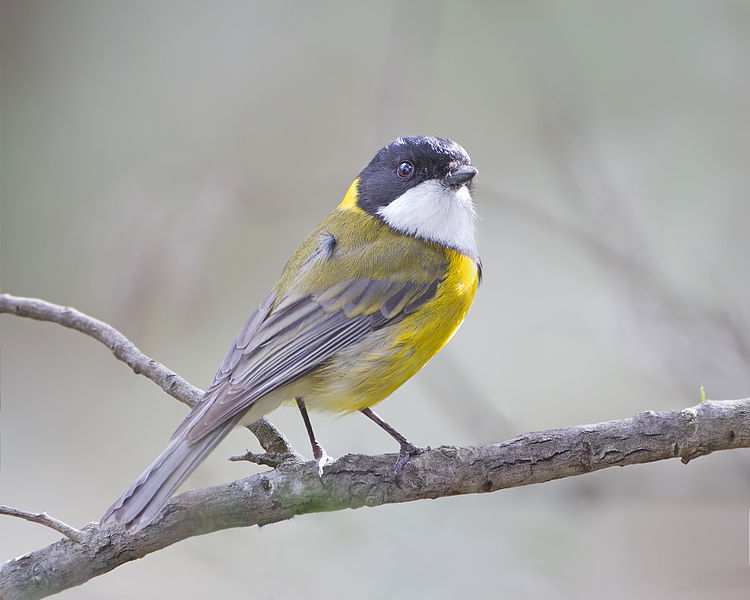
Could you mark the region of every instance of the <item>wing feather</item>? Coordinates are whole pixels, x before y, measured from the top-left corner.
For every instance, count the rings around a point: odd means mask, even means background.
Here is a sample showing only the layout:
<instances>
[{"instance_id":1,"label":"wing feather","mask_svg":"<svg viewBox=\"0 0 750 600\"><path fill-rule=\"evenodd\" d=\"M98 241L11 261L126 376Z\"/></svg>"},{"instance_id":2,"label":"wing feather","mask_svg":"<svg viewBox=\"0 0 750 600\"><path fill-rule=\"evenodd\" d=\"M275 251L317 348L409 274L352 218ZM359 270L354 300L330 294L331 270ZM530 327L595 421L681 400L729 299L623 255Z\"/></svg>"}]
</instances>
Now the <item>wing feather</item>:
<instances>
[{"instance_id":1,"label":"wing feather","mask_svg":"<svg viewBox=\"0 0 750 600\"><path fill-rule=\"evenodd\" d=\"M193 442L249 409L257 399L318 367L341 349L355 343L370 332L402 317L413 302L422 304L435 294L439 280L419 285L409 281L350 279L335 286L338 293L334 295L329 288L323 294L300 297L287 297L280 300L261 323L257 324L258 316L254 314L241 332L205 396L188 417L186 440ZM252 329L252 337L246 334Z\"/></svg>"},{"instance_id":2,"label":"wing feather","mask_svg":"<svg viewBox=\"0 0 750 600\"><path fill-rule=\"evenodd\" d=\"M397 322L433 298L448 266L446 255L436 246L396 232L368 216L346 211L336 211L311 234L290 259L274 289L245 324L204 396L177 430L191 443L209 434L248 410L257 399L324 365L333 355L377 329ZM358 236L351 237L350 230L358 230ZM379 277L382 272L389 273L389 277Z\"/></svg>"},{"instance_id":3,"label":"wing feather","mask_svg":"<svg viewBox=\"0 0 750 600\"><path fill-rule=\"evenodd\" d=\"M414 292L416 286L411 282L407 281L388 298L383 302L380 311L386 319L390 319L396 316L406 305L413 296Z\"/></svg>"}]
</instances>

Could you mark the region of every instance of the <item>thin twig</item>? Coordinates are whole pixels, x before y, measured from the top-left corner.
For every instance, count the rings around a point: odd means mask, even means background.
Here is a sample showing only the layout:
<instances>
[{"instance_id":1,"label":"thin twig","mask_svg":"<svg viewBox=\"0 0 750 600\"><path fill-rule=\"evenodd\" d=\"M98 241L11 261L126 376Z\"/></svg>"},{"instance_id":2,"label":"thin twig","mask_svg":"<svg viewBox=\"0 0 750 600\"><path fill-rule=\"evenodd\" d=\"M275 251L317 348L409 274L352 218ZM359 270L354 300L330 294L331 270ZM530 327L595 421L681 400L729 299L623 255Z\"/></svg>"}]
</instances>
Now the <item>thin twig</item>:
<instances>
[{"instance_id":1,"label":"thin twig","mask_svg":"<svg viewBox=\"0 0 750 600\"><path fill-rule=\"evenodd\" d=\"M56 323L83 333L99 341L112 351L113 355L126 364L137 374L143 375L155 383L168 394L192 408L203 397L203 392L157 361L144 354L128 339L120 332L108 324L72 308L55 304L39 299L13 296L9 294L0 294L0 313L9 313L17 316ZM271 453L286 454L295 452L287 438L267 420L263 418L247 427L256 436L264 450Z\"/></svg>"},{"instance_id":2,"label":"thin twig","mask_svg":"<svg viewBox=\"0 0 750 600\"><path fill-rule=\"evenodd\" d=\"M6 506L0 505L0 514L21 518L25 520L43 525L53 529L79 544L83 543L84 537L81 531L70 526L61 521L50 516L46 512L38 513L34 513Z\"/></svg>"},{"instance_id":3,"label":"thin twig","mask_svg":"<svg viewBox=\"0 0 750 600\"><path fill-rule=\"evenodd\" d=\"M303 458L297 454L275 454L266 452L264 453L254 453L248 450L243 454L230 456L228 460L234 462L246 461L256 464L275 468L285 462L291 461L294 462L304 462Z\"/></svg>"}]
</instances>

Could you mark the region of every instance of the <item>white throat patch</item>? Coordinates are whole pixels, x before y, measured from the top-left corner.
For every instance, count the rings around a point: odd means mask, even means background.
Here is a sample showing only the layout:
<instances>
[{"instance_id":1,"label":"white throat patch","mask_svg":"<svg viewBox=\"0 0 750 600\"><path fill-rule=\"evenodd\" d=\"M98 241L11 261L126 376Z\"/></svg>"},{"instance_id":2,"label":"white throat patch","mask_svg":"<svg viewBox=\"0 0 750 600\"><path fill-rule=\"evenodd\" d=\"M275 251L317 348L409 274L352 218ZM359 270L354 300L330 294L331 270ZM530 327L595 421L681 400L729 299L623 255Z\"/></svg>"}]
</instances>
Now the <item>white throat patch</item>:
<instances>
[{"instance_id":1,"label":"white throat patch","mask_svg":"<svg viewBox=\"0 0 750 600\"><path fill-rule=\"evenodd\" d=\"M387 224L398 231L450 247L473 258L478 258L478 251L474 231L475 210L468 188L464 186L457 188L444 187L438 180L428 180L410 189L386 206L379 208L377 212Z\"/></svg>"}]
</instances>

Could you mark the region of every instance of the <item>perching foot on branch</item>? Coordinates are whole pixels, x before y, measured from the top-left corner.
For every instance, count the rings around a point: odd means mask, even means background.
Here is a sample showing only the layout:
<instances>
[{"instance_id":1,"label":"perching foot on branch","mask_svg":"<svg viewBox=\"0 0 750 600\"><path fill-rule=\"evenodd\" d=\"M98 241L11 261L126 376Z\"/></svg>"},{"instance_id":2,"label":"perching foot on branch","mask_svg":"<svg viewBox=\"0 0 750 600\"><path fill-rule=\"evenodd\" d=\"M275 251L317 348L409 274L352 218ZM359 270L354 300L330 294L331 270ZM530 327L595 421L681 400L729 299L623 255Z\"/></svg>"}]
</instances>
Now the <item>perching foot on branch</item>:
<instances>
[{"instance_id":1,"label":"perching foot on branch","mask_svg":"<svg viewBox=\"0 0 750 600\"><path fill-rule=\"evenodd\" d=\"M404 435L399 432L368 407L359 411L384 430L399 443L400 449L399 457L394 466L394 473L397 477L405 464L409 461L412 456L418 455L430 450L430 447L418 447L411 443Z\"/></svg>"},{"instance_id":2,"label":"perching foot on branch","mask_svg":"<svg viewBox=\"0 0 750 600\"><path fill-rule=\"evenodd\" d=\"M398 476L406 463L413 457L424 453L432 449L429 446L425 447L419 447L414 445L407 440L403 443L400 443L400 450L399 457L394 466L394 474Z\"/></svg>"}]
</instances>

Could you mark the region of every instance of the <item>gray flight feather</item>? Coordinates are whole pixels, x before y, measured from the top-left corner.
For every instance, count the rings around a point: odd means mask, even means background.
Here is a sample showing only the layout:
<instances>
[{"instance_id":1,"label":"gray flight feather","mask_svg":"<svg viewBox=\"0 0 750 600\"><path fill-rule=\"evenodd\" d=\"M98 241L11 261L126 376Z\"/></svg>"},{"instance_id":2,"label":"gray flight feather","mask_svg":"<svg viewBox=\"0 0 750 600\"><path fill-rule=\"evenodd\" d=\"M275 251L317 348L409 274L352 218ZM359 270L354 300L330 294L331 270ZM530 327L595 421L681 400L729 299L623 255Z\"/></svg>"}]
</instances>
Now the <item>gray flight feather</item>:
<instances>
[{"instance_id":1,"label":"gray flight feather","mask_svg":"<svg viewBox=\"0 0 750 600\"><path fill-rule=\"evenodd\" d=\"M267 296L244 325L205 394L174 432L169 445L156 460L102 517L102 525L116 522L128 524L130 529L138 529L148 524L178 487L236 425L259 398L322 366L339 351L359 341L371 331L395 323L427 302L436 295L439 279L420 285L409 281L350 279L338 283L322 293L304 296L286 296L277 302L274 294Z\"/></svg>"}]
</instances>

